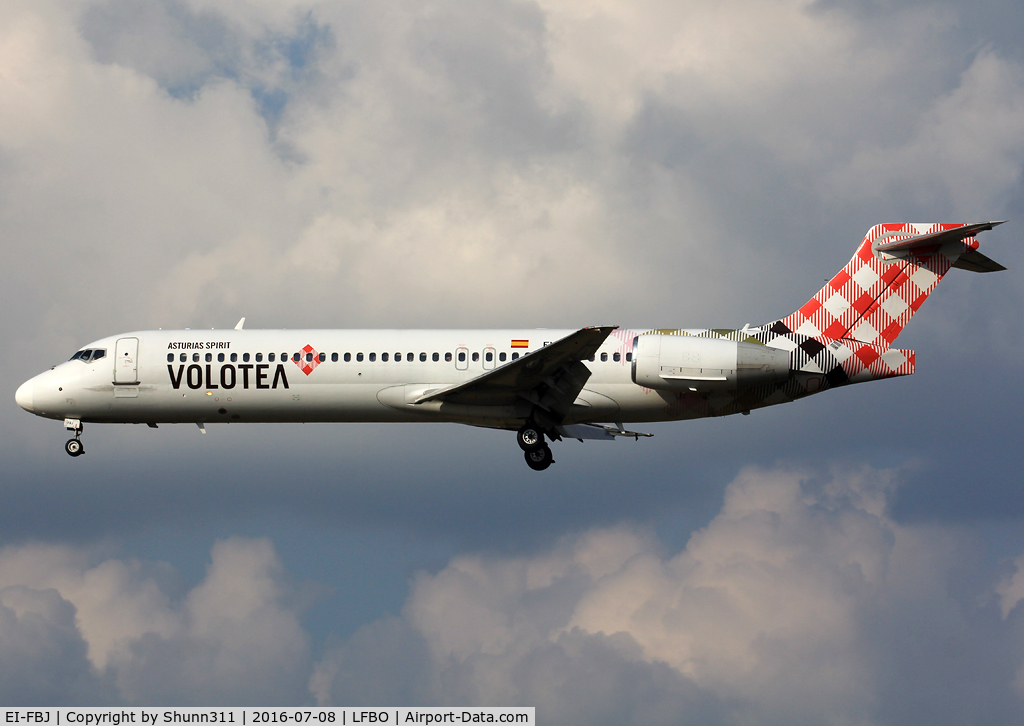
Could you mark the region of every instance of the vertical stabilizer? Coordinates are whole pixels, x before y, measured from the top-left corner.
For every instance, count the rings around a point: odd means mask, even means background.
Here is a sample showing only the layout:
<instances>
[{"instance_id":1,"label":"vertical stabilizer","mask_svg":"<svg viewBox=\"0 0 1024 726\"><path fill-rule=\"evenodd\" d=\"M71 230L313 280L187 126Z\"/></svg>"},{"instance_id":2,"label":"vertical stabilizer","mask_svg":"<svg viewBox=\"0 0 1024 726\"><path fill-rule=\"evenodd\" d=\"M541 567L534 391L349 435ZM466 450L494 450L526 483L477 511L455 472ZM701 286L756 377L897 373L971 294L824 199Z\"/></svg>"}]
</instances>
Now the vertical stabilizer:
<instances>
[{"instance_id":1,"label":"vertical stabilizer","mask_svg":"<svg viewBox=\"0 0 1024 726\"><path fill-rule=\"evenodd\" d=\"M774 333L783 334L791 332L815 338L850 339L877 346L889 347L952 265L980 272L993 271L1004 268L978 253L977 232L991 229L1002 221L967 225L960 223L911 224L879 224L869 230L850 262L810 300L795 312L769 326Z\"/></svg>"}]
</instances>

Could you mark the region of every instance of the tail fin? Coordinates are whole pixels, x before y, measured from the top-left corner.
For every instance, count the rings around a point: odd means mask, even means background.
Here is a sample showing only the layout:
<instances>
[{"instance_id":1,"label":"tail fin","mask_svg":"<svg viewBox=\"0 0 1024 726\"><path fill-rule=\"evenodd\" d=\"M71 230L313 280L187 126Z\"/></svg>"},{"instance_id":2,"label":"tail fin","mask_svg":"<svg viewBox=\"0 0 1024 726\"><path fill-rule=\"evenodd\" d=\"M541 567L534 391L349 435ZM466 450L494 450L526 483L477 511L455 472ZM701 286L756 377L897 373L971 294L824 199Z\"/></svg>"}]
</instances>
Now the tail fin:
<instances>
[{"instance_id":1,"label":"tail fin","mask_svg":"<svg viewBox=\"0 0 1024 726\"><path fill-rule=\"evenodd\" d=\"M793 332L817 338L852 339L865 343L887 347L891 346L903 328L949 269L955 267L977 272L987 272L1006 269L977 251L976 232L992 229L1003 221L967 225L959 223L917 224L880 224L871 228L848 264L808 302L795 312L769 326L776 334Z\"/></svg>"}]
</instances>

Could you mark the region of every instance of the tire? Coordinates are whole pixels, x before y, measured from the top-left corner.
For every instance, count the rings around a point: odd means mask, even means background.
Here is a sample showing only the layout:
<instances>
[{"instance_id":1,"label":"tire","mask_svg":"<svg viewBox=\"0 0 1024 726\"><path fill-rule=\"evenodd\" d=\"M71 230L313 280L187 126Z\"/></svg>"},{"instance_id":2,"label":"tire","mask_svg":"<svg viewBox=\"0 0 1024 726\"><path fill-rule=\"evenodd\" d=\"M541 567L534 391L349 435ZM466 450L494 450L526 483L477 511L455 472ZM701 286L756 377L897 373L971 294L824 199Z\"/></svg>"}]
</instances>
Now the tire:
<instances>
[{"instance_id":1,"label":"tire","mask_svg":"<svg viewBox=\"0 0 1024 726\"><path fill-rule=\"evenodd\" d=\"M73 457L79 456L85 451L81 441L78 439L69 439L65 445L65 449L68 454Z\"/></svg>"},{"instance_id":2,"label":"tire","mask_svg":"<svg viewBox=\"0 0 1024 726\"><path fill-rule=\"evenodd\" d=\"M541 430L537 427L528 423L517 432L517 443L524 452L530 452L544 446L544 436Z\"/></svg>"},{"instance_id":3,"label":"tire","mask_svg":"<svg viewBox=\"0 0 1024 726\"><path fill-rule=\"evenodd\" d=\"M535 471L541 471L547 469L554 461L550 448L545 444L532 451L524 452L524 457L528 466Z\"/></svg>"}]
</instances>

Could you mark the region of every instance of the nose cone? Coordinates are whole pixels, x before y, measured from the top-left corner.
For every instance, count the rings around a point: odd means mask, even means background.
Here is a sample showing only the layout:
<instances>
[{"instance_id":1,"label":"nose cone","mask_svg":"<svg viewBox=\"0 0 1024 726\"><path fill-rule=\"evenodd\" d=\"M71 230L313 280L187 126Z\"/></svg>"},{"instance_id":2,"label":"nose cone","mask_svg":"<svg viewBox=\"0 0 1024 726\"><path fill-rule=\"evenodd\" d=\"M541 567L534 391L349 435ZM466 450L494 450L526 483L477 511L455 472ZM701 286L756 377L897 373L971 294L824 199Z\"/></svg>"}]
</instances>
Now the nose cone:
<instances>
[{"instance_id":1,"label":"nose cone","mask_svg":"<svg viewBox=\"0 0 1024 726\"><path fill-rule=\"evenodd\" d=\"M33 380L29 380L21 385L17 390L15 395L16 403L25 410L30 412L34 412Z\"/></svg>"}]
</instances>

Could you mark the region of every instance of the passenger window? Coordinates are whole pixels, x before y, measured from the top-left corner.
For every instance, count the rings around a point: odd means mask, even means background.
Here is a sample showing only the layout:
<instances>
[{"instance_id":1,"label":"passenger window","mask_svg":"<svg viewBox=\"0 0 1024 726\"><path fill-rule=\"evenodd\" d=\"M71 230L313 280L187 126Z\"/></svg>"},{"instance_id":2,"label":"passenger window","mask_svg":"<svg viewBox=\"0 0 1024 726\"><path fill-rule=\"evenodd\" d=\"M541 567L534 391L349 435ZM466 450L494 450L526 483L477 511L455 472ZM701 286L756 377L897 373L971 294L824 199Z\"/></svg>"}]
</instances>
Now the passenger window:
<instances>
[{"instance_id":1,"label":"passenger window","mask_svg":"<svg viewBox=\"0 0 1024 726\"><path fill-rule=\"evenodd\" d=\"M477 352L473 352L472 357L472 361L474 362L478 362L480 357L479 353Z\"/></svg>"},{"instance_id":2,"label":"passenger window","mask_svg":"<svg viewBox=\"0 0 1024 726\"><path fill-rule=\"evenodd\" d=\"M105 349L97 349L93 351L92 360L94 362L99 359L105 357Z\"/></svg>"},{"instance_id":3,"label":"passenger window","mask_svg":"<svg viewBox=\"0 0 1024 726\"><path fill-rule=\"evenodd\" d=\"M439 360L439 353L435 352L434 351L431 358L433 362L438 362Z\"/></svg>"},{"instance_id":4,"label":"passenger window","mask_svg":"<svg viewBox=\"0 0 1024 726\"><path fill-rule=\"evenodd\" d=\"M219 353L218 356L218 362L224 362L225 358L225 354L223 353Z\"/></svg>"},{"instance_id":5,"label":"passenger window","mask_svg":"<svg viewBox=\"0 0 1024 726\"><path fill-rule=\"evenodd\" d=\"M389 354L385 352L381 354L381 361L384 362L388 362L389 360ZM372 361L372 356L371 359Z\"/></svg>"},{"instance_id":6,"label":"passenger window","mask_svg":"<svg viewBox=\"0 0 1024 726\"><path fill-rule=\"evenodd\" d=\"M521 355L517 352L513 352L511 356L511 359L514 360L518 359L520 356Z\"/></svg>"},{"instance_id":7,"label":"passenger window","mask_svg":"<svg viewBox=\"0 0 1024 726\"><path fill-rule=\"evenodd\" d=\"M357 362L362 362L364 357L362 352L358 352L360 353L357 353L356 358Z\"/></svg>"},{"instance_id":8,"label":"passenger window","mask_svg":"<svg viewBox=\"0 0 1024 726\"><path fill-rule=\"evenodd\" d=\"M602 352L600 358L601 358L601 362L607 362L608 358L608 354L606 352Z\"/></svg>"},{"instance_id":9,"label":"passenger window","mask_svg":"<svg viewBox=\"0 0 1024 726\"><path fill-rule=\"evenodd\" d=\"M629 362L632 360L632 354L631 352L627 352L625 358L626 361Z\"/></svg>"},{"instance_id":10,"label":"passenger window","mask_svg":"<svg viewBox=\"0 0 1024 726\"><path fill-rule=\"evenodd\" d=\"M200 356L198 352L197 352L193 354L192 358L193 362L199 362L200 358Z\"/></svg>"},{"instance_id":11,"label":"passenger window","mask_svg":"<svg viewBox=\"0 0 1024 726\"><path fill-rule=\"evenodd\" d=\"M425 362L427 360L427 356L425 352L421 352L419 356L419 358L421 362Z\"/></svg>"},{"instance_id":12,"label":"passenger window","mask_svg":"<svg viewBox=\"0 0 1024 726\"><path fill-rule=\"evenodd\" d=\"M262 362L263 358L263 354L258 352L255 356L255 360L258 364L258 362Z\"/></svg>"},{"instance_id":13,"label":"passenger window","mask_svg":"<svg viewBox=\"0 0 1024 726\"><path fill-rule=\"evenodd\" d=\"M184 363L187 359L187 354L183 353L181 353L179 357L180 362Z\"/></svg>"},{"instance_id":14,"label":"passenger window","mask_svg":"<svg viewBox=\"0 0 1024 726\"><path fill-rule=\"evenodd\" d=\"M410 353L407 354L406 358L407 362L413 362L414 360L414 354L410 352ZM422 358L425 359L425 354L421 354Z\"/></svg>"},{"instance_id":15,"label":"passenger window","mask_svg":"<svg viewBox=\"0 0 1024 726\"><path fill-rule=\"evenodd\" d=\"M369 362L375 362L376 360L376 354L375 352L371 352L368 357Z\"/></svg>"},{"instance_id":16,"label":"passenger window","mask_svg":"<svg viewBox=\"0 0 1024 726\"><path fill-rule=\"evenodd\" d=\"M174 360L174 354L172 353L168 353L167 356L167 361L169 362L173 362Z\"/></svg>"},{"instance_id":17,"label":"passenger window","mask_svg":"<svg viewBox=\"0 0 1024 726\"><path fill-rule=\"evenodd\" d=\"M445 355L445 361L447 362L451 362L452 360L452 356L451 352L446 352Z\"/></svg>"},{"instance_id":18,"label":"passenger window","mask_svg":"<svg viewBox=\"0 0 1024 726\"><path fill-rule=\"evenodd\" d=\"M588 358L589 362L593 362L596 360L596 356L592 356Z\"/></svg>"},{"instance_id":19,"label":"passenger window","mask_svg":"<svg viewBox=\"0 0 1024 726\"><path fill-rule=\"evenodd\" d=\"M311 352L306 354L306 362L312 362L313 356Z\"/></svg>"},{"instance_id":20,"label":"passenger window","mask_svg":"<svg viewBox=\"0 0 1024 726\"><path fill-rule=\"evenodd\" d=\"M331 358L332 362L338 362L339 358L339 356L337 352L333 353L332 354Z\"/></svg>"},{"instance_id":21,"label":"passenger window","mask_svg":"<svg viewBox=\"0 0 1024 726\"><path fill-rule=\"evenodd\" d=\"M616 362L620 362L621 357L619 352L615 352L613 355L613 361Z\"/></svg>"},{"instance_id":22,"label":"passenger window","mask_svg":"<svg viewBox=\"0 0 1024 726\"><path fill-rule=\"evenodd\" d=\"M231 353L230 356L230 360L232 363L237 362L237 353Z\"/></svg>"},{"instance_id":23,"label":"passenger window","mask_svg":"<svg viewBox=\"0 0 1024 726\"><path fill-rule=\"evenodd\" d=\"M463 352L459 352L458 357L458 361L461 362L465 362L466 360L466 354Z\"/></svg>"},{"instance_id":24,"label":"passenger window","mask_svg":"<svg viewBox=\"0 0 1024 726\"><path fill-rule=\"evenodd\" d=\"M319 361L322 363L326 361L326 353L320 353L319 356ZM334 359L336 362L337 356L337 354L334 354Z\"/></svg>"},{"instance_id":25,"label":"passenger window","mask_svg":"<svg viewBox=\"0 0 1024 726\"><path fill-rule=\"evenodd\" d=\"M493 353L491 352L486 352L485 355L485 359L488 363L493 361Z\"/></svg>"},{"instance_id":26,"label":"passenger window","mask_svg":"<svg viewBox=\"0 0 1024 726\"><path fill-rule=\"evenodd\" d=\"M351 360L351 354L347 352L344 355L344 361L346 362L350 362ZM361 353L360 355L360 360L361 358Z\"/></svg>"},{"instance_id":27,"label":"passenger window","mask_svg":"<svg viewBox=\"0 0 1024 726\"><path fill-rule=\"evenodd\" d=\"M505 352L501 352L500 354L499 352L499 361L501 362L505 362L507 357L506 353Z\"/></svg>"},{"instance_id":28,"label":"passenger window","mask_svg":"<svg viewBox=\"0 0 1024 726\"><path fill-rule=\"evenodd\" d=\"M247 352L243 354L242 358L243 362L248 362L250 359L250 354Z\"/></svg>"},{"instance_id":29,"label":"passenger window","mask_svg":"<svg viewBox=\"0 0 1024 726\"><path fill-rule=\"evenodd\" d=\"M295 352L292 357L293 362L299 362L301 359L301 355L299 352ZM286 356L282 356L283 358Z\"/></svg>"},{"instance_id":30,"label":"passenger window","mask_svg":"<svg viewBox=\"0 0 1024 726\"><path fill-rule=\"evenodd\" d=\"M268 362L274 362L275 360L275 353L272 352L268 354L267 358ZM286 357L282 356L282 360L286 359L284 358Z\"/></svg>"}]
</instances>

